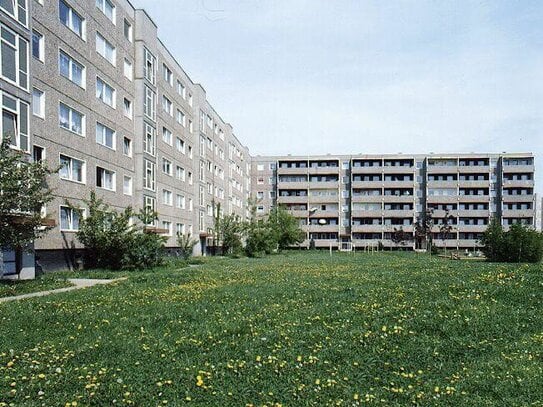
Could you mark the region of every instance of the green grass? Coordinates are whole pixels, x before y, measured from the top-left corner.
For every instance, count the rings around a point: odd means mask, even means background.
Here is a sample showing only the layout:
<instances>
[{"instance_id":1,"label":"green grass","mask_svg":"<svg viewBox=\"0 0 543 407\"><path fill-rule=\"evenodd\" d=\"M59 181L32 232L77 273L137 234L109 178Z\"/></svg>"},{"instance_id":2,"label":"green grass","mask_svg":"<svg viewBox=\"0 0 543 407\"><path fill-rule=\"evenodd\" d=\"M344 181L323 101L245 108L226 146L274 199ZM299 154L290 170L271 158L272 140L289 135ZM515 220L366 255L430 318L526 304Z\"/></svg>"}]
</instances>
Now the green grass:
<instances>
[{"instance_id":1,"label":"green grass","mask_svg":"<svg viewBox=\"0 0 543 407\"><path fill-rule=\"evenodd\" d=\"M30 293L68 287L72 285L70 282L66 281L65 276L50 274L39 277L34 280L0 280L0 298L20 295Z\"/></svg>"},{"instance_id":2,"label":"green grass","mask_svg":"<svg viewBox=\"0 0 543 407\"><path fill-rule=\"evenodd\" d=\"M134 272L129 279L112 285L0 305L0 402L21 406L55 406L75 402L80 406L138 405L259 406L359 405L415 405L486 406L543 405L543 266L493 264L447 260L409 253L335 254L319 253L294 253L262 259L212 260L196 268L164 268L154 272Z\"/></svg>"}]
</instances>

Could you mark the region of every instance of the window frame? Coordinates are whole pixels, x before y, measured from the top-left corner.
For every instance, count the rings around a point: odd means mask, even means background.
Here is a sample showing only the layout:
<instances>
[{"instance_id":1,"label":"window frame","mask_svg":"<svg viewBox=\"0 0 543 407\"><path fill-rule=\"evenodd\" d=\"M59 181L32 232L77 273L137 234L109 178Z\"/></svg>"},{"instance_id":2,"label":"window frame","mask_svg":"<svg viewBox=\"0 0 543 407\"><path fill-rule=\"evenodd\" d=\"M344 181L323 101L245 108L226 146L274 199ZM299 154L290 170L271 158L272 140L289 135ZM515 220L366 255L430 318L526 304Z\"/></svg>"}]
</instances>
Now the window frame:
<instances>
[{"instance_id":1,"label":"window frame","mask_svg":"<svg viewBox=\"0 0 543 407\"><path fill-rule=\"evenodd\" d=\"M72 182L83 185L86 185L87 181L86 166L86 161L81 159L76 158L63 153L59 153L59 166L60 164L59 173L59 179L66 181ZM80 162L81 164L81 176L82 180L74 179L73 174L74 174L73 169L73 160ZM61 165L63 157L70 160L69 171L69 177L65 177L61 176L61 173L63 166Z\"/></svg>"},{"instance_id":2,"label":"window frame","mask_svg":"<svg viewBox=\"0 0 543 407\"><path fill-rule=\"evenodd\" d=\"M17 87L26 91L30 91L30 84L31 80L30 75L30 68L31 44L27 39L23 37L3 23L0 23L0 32L4 30L8 32L14 39L14 44L0 35L0 45L5 45L13 50L15 54L14 61L14 67L15 80L8 77L3 74L3 60L4 56L0 48L0 77L5 81ZM21 68L21 43L26 43L26 53L25 57L26 61L26 71ZM21 85L21 77L26 74L26 86Z\"/></svg>"},{"instance_id":3,"label":"window frame","mask_svg":"<svg viewBox=\"0 0 543 407\"><path fill-rule=\"evenodd\" d=\"M84 41L86 41L86 19L79 13L68 3L64 0L59 0L59 19L62 25L66 27ZM79 33L74 29L73 22L73 16L75 15L80 19L81 23L81 33ZM66 23L62 20L61 15L61 9L60 4L64 4L68 11L68 20Z\"/></svg>"}]
</instances>

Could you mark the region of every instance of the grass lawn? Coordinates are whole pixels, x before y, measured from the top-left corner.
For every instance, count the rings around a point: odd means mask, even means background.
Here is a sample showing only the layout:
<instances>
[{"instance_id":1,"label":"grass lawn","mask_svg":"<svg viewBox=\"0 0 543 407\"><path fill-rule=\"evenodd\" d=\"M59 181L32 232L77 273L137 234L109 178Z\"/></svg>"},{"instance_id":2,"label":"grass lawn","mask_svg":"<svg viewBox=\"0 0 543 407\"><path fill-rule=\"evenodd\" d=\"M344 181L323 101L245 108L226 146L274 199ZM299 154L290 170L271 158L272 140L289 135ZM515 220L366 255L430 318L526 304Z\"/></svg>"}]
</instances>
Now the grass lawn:
<instances>
[{"instance_id":1,"label":"grass lawn","mask_svg":"<svg viewBox=\"0 0 543 407\"><path fill-rule=\"evenodd\" d=\"M543 266L503 265L433 258L409 253L361 254L293 253L261 259L212 260L198 267L132 273L127 281L42 298L0 304L0 405L31 406L96 406L127 405L271 406L378 405L419 405L486 406L543 405Z\"/></svg>"},{"instance_id":2,"label":"grass lawn","mask_svg":"<svg viewBox=\"0 0 543 407\"><path fill-rule=\"evenodd\" d=\"M72 284L65 279L64 276L49 274L40 277L34 280L27 280L23 281L13 280L0 280L0 298L20 295L35 292L50 290L72 286Z\"/></svg>"}]
</instances>

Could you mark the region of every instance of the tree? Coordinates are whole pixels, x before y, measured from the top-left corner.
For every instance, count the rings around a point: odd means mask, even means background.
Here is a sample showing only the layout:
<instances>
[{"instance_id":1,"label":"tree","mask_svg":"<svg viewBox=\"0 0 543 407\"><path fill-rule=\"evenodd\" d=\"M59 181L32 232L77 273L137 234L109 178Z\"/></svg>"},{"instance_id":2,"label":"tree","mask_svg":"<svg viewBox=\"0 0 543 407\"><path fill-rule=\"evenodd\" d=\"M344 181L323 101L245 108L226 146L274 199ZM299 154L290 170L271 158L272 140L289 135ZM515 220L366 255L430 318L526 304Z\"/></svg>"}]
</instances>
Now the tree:
<instances>
[{"instance_id":1,"label":"tree","mask_svg":"<svg viewBox=\"0 0 543 407\"><path fill-rule=\"evenodd\" d=\"M88 216L81 220L79 230L76 235L78 240L85 246L85 266L89 268L95 267L112 269L116 270L155 267L163 261L165 237L152 233L147 232L145 226L154 222L157 218L156 213L148 209L136 213L129 207L120 212L114 210L92 191L89 200L84 202L88 208ZM81 211L71 205L74 210Z\"/></svg>"},{"instance_id":2,"label":"tree","mask_svg":"<svg viewBox=\"0 0 543 407\"><path fill-rule=\"evenodd\" d=\"M249 204L251 212L251 219L246 223L245 228L246 239L245 246L245 252L248 257L256 257L265 254L271 254L277 247L277 235L273 230L272 226L268 218L258 218L256 214L256 202L249 201Z\"/></svg>"},{"instance_id":3,"label":"tree","mask_svg":"<svg viewBox=\"0 0 543 407\"><path fill-rule=\"evenodd\" d=\"M198 242L198 240L191 237L191 233L187 234L178 234L177 240L183 259L188 260L192 255L194 247Z\"/></svg>"},{"instance_id":4,"label":"tree","mask_svg":"<svg viewBox=\"0 0 543 407\"><path fill-rule=\"evenodd\" d=\"M4 139L0 146L0 279L4 275L3 249L21 250L46 233L50 228L44 227L41 212L43 206L52 200L52 191L47 184L47 177L54 172L41 162L32 162L22 153L10 147L10 138L4 135Z\"/></svg>"},{"instance_id":5,"label":"tree","mask_svg":"<svg viewBox=\"0 0 543 407\"><path fill-rule=\"evenodd\" d=\"M445 241L449 236L451 233L453 229L453 225L455 218L454 216L450 214L449 210L447 210L443 219L443 223L441 223L439 228L440 232L440 236L445 248L445 253L447 253L447 246Z\"/></svg>"},{"instance_id":6,"label":"tree","mask_svg":"<svg viewBox=\"0 0 543 407\"><path fill-rule=\"evenodd\" d=\"M277 242L279 251L303 242L305 238L305 234L300 227L298 220L289 213L282 207L279 206L272 209L269 216L269 221Z\"/></svg>"},{"instance_id":7,"label":"tree","mask_svg":"<svg viewBox=\"0 0 543 407\"><path fill-rule=\"evenodd\" d=\"M417 219L415 226L415 237L419 248L424 247L428 251L432 244L432 229L434 225L433 217L433 209L427 208Z\"/></svg>"},{"instance_id":8,"label":"tree","mask_svg":"<svg viewBox=\"0 0 543 407\"><path fill-rule=\"evenodd\" d=\"M543 234L536 231L532 228L525 225L517 224L511 225L508 231L505 231L497 218L494 218L485 232L484 232L480 242L483 246L482 250L488 261L517 263L524 262L536 263L541 261L543 257Z\"/></svg>"},{"instance_id":9,"label":"tree","mask_svg":"<svg viewBox=\"0 0 543 407\"><path fill-rule=\"evenodd\" d=\"M230 255L228 254L238 255L241 253L243 248L242 239L244 228L239 216L235 214L226 215L218 216L215 221L215 232L217 235L218 242L221 242L223 255Z\"/></svg>"},{"instance_id":10,"label":"tree","mask_svg":"<svg viewBox=\"0 0 543 407\"><path fill-rule=\"evenodd\" d=\"M403 247L404 243L404 242L408 241L410 237L409 234L404 231L402 226L401 225L399 229L395 228L391 236L391 238L392 242L396 244L398 246Z\"/></svg>"}]
</instances>

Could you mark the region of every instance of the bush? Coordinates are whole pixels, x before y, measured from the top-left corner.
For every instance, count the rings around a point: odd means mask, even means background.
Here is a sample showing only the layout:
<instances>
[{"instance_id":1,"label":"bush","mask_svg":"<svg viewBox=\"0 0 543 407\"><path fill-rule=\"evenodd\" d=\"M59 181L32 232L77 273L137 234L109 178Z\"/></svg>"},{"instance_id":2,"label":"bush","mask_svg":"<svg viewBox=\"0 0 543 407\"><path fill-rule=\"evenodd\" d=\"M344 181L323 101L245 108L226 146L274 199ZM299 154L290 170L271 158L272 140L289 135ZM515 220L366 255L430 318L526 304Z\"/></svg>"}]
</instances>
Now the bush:
<instances>
[{"instance_id":1,"label":"bush","mask_svg":"<svg viewBox=\"0 0 543 407\"><path fill-rule=\"evenodd\" d=\"M524 225L513 224L508 231L504 231L503 228L497 219L493 219L491 223L483 235L481 242L483 246L482 250L488 261L517 263L521 262L536 263L541 261L543 257L543 235L535 230Z\"/></svg>"},{"instance_id":2,"label":"bush","mask_svg":"<svg viewBox=\"0 0 543 407\"><path fill-rule=\"evenodd\" d=\"M138 233L133 235L129 245L125 247L122 259L121 268L126 269L143 269L158 266L164 264L165 249L164 247L166 239L162 236L152 233Z\"/></svg>"},{"instance_id":3,"label":"bush","mask_svg":"<svg viewBox=\"0 0 543 407\"><path fill-rule=\"evenodd\" d=\"M262 220L256 220L249 223L247 227L247 235L246 239L245 252L248 257L258 257L267 254L271 254L277 246L276 236L270 226L269 222Z\"/></svg>"},{"instance_id":4,"label":"bush","mask_svg":"<svg viewBox=\"0 0 543 407\"><path fill-rule=\"evenodd\" d=\"M185 235L181 234L178 235L177 240L180 250L181 257L187 261L192 256L194 247L198 242L198 240L191 237L191 233Z\"/></svg>"}]
</instances>

